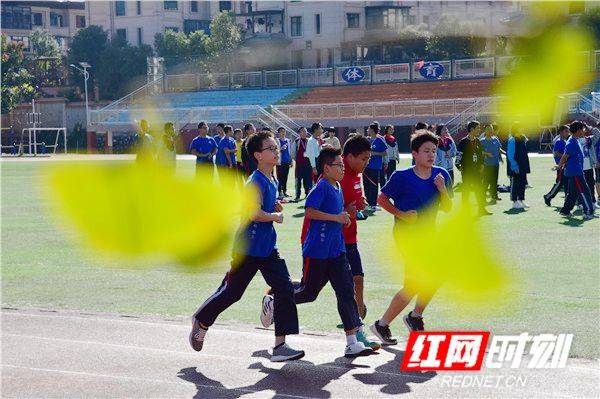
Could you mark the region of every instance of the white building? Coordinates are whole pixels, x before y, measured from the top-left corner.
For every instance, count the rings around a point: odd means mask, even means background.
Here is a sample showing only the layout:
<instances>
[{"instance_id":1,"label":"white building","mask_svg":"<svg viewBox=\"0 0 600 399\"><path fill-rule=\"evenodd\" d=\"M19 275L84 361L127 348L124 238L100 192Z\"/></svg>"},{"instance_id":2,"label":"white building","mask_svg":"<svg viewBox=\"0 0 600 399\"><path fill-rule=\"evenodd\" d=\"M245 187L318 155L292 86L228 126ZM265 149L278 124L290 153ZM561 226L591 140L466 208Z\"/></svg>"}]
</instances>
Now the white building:
<instances>
[{"instance_id":1,"label":"white building","mask_svg":"<svg viewBox=\"0 0 600 399\"><path fill-rule=\"evenodd\" d=\"M78 30L87 26L87 21L84 1L2 1L1 8L1 32L10 40L24 43L25 52L29 51L29 37L35 29L44 29L49 31L57 40L63 51L67 49L72 38Z\"/></svg>"}]
</instances>

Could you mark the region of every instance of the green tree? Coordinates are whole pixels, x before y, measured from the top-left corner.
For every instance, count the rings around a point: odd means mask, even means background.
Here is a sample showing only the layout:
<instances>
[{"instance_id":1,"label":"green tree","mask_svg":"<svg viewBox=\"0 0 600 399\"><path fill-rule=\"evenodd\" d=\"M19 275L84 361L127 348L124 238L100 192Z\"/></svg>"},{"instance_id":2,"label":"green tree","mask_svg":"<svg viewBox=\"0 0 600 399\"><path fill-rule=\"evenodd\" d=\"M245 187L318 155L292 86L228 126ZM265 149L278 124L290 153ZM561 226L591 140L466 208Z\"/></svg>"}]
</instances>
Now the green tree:
<instances>
[{"instance_id":1,"label":"green tree","mask_svg":"<svg viewBox=\"0 0 600 399\"><path fill-rule=\"evenodd\" d=\"M29 64L28 68L35 78L35 85L40 87L43 86L57 86L62 84L62 60L60 47L56 39L51 35L49 31L36 28L30 36L30 46L32 54L28 58Z\"/></svg>"},{"instance_id":2,"label":"green tree","mask_svg":"<svg viewBox=\"0 0 600 399\"><path fill-rule=\"evenodd\" d=\"M96 83L96 75L101 69L99 69L104 51L108 45L108 34L99 26L91 25L78 31L73 38L67 57L67 65L73 64L79 66L79 62L87 62L91 65L90 72L90 78L88 81L88 89L91 90ZM81 73L69 67L69 73L71 78L71 82L77 84L82 92L84 91L84 81Z\"/></svg>"},{"instance_id":3,"label":"green tree","mask_svg":"<svg viewBox=\"0 0 600 399\"><path fill-rule=\"evenodd\" d=\"M426 49L430 58L445 59L465 57L475 57L480 55L485 52L486 40L480 33L483 27L479 24L463 21L454 16L442 15L433 29L432 34L427 41Z\"/></svg>"},{"instance_id":4,"label":"green tree","mask_svg":"<svg viewBox=\"0 0 600 399\"><path fill-rule=\"evenodd\" d=\"M27 101L33 96L34 92L33 78L27 69L22 43L9 42L5 36L1 35L0 41L1 49L1 111L5 113L9 112L21 102Z\"/></svg>"},{"instance_id":5,"label":"green tree","mask_svg":"<svg viewBox=\"0 0 600 399\"><path fill-rule=\"evenodd\" d=\"M591 32L594 38L596 49L600 44L600 6L596 6L587 10L583 13L580 19L579 23Z\"/></svg>"},{"instance_id":6,"label":"green tree","mask_svg":"<svg viewBox=\"0 0 600 399\"><path fill-rule=\"evenodd\" d=\"M175 32L171 30L167 30L164 34L159 32L155 35L154 42L157 55L164 58L165 67L169 68L182 62L186 61L190 51L190 42L188 37L182 32Z\"/></svg>"},{"instance_id":7,"label":"green tree","mask_svg":"<svg viewBox=\"0 0 600 399\"><path fill-rule=\"evenodd\" d=\"M30 42L30 47L32 54L36 57L53 57L58 58L61 56L60 47L56 39L51 35L49 31L41 29L37 29L32 32L29 38Z\"/></svg>"},{"instance_id":8,"label":"green tree","mask_svg":"<svg viewBox=\"0 0 600 399\"><path fill-rule=\"evenodd\" d=\"M146 45L140 46L131 46L124 40L115 37L109 44L102 53L98 71L96 73L101 97L105 99L115 99L121 97L134 89L136 80L141 80L140 76L146 75L147 61L147 57L151 55L152 51L151 47Z\"/></svg>"},{"instance_id":9,"label":"green tree","mask_svg":"<svg viewBox=\"0 0 600 399\"><path fill-rule=\"evenodd\" d=\"M210 30L211 34L206 44L208 52L214 55L225 53L229 53L240 46L242 38L242 33L240 27L235 22L229 11L223 11L216 15L210 24Z\"/></svg>"}]
</instances>

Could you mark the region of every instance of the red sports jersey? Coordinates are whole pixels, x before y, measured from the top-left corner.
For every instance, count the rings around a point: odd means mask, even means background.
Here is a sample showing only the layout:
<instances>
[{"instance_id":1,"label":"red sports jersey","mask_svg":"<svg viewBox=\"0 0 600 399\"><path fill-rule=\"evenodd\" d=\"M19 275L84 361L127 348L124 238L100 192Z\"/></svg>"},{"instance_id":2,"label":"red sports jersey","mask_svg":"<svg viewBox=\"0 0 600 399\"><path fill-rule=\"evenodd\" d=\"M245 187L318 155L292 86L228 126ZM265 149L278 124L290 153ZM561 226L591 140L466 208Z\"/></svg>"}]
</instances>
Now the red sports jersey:
<instances>
[{"instance_id":1,"label":"red sports jersey","mask_svg":"<svg viewBox=\"0 0 600 399\"><path fill-rule=\"evenodd\" d=\"M343 193L344 203L344 207L348 206L350 203L354 202L357 210L365 210L365 203L363 197L363 190L361 182L361 174L358 174L353 171L348 164L344 157L344 165L345 169L344 176L341 182L341 186ZM350 214L350 220L351 222L349 226L343 228L344 239L346 244L352 244L357 243L357 227L356 214Z\"/></svg>"}]
</instances>

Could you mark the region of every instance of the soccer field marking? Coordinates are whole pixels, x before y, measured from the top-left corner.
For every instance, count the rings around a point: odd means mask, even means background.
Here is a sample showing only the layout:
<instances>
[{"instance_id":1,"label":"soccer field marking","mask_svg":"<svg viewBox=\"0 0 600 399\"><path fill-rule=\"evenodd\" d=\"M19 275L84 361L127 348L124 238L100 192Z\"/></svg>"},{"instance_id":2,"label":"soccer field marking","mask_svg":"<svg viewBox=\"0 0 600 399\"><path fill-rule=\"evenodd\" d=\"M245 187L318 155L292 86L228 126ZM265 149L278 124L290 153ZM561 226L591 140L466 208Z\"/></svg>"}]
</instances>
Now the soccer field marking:
<instances>
[{"instance_id":1,"label":"soccer field marking","mask_svg":"<svg viewBox=\"0 0 600 399\"><path fill-rule=\"evenodd\" d=\"M193 382L186 382L152 379L137 377L118 376L116 375L92 373L86 372L55 369L39 368L22 366L7 364L0 364L0 366L5 367L19 369L42 372L85 376L97 378L106 378L111 379L124 380L165 384L171 384L187 386L192 386L204 388L209 388L229 391L230 390L235 390L247 393L260 393L265 391L260 391L243 388L231 388L208 385L197 384ZM277 396L304 399L315 399L312 397L283 394L278 393Z\"/></svg>"}]
</instances>

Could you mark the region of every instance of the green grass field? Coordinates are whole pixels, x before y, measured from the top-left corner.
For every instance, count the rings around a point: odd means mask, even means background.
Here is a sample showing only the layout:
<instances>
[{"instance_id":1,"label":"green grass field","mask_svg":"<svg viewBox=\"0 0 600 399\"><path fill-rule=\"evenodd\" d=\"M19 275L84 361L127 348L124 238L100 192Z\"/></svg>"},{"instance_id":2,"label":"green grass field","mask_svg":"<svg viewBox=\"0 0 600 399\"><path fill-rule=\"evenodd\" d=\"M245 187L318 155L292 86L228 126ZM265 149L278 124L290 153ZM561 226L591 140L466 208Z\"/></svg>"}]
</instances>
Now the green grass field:
<instances>
[{"instance_id":1,"label":"green grass field","mask_svg":"<svg viewBox=\"0 0 600 399\"><path fill-rule=\"evenodd\" d=\"M532 158L533 173L528 179L532 189L527 190L526 197L532 209L518 214L505 214L510 205L507 194L501 194L503 201L489 208L495 214L479 221L500 261L512 265L520 285L492 304L467 311L452 301L450 293L444 290L434 299L425 315L426 328L434 330L486 329L495 334L522 333L575 333L571 357L600 358L600 220L580 223L581 217L571 220L561 219L554 209L545 206L541 198L553 182L552 158ZM24 161L1 163L2 306L10 306L172 316L189 315L216 289L228 267L228 259L213 263L204 273L192 274L167 267L149 270L128 269L126 264L111 264L113 268L101 268L102 260L93 260L66 237L62 230L54 225L45 207L40 181L48 173L49 163ZM401 269L392 269L382 266L396 261L383 253L378 243L391 232L392 217L380 212L359 224L359 244L366 273L365 298L370 311L366 321L370 323L384 311L391 297L399 288ZM300 229L303 213L302 204L286 204L284 224L277 227L279 248L293 277L301 275ZM299 306L300 325L310 330L333 331L339 319L332 289L328 285L316 302ZM222 315L220 321L233 320L258 324L259 304L265 284L258 274L242 299ZM191 175L195 169L192 161L178 161L178 173ZM398 319L391 327L397 335L406 336L406 329ZM553 205L562 204L560 193ZM502 172L501 183L508 182ZM400 166L409 165L405 158ZM469 245L465 236L465 251Z\"/></svg>"}]
</instances>

